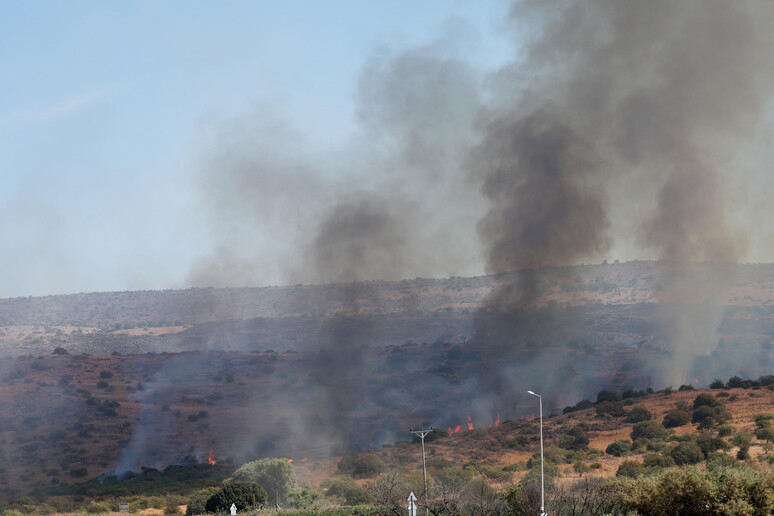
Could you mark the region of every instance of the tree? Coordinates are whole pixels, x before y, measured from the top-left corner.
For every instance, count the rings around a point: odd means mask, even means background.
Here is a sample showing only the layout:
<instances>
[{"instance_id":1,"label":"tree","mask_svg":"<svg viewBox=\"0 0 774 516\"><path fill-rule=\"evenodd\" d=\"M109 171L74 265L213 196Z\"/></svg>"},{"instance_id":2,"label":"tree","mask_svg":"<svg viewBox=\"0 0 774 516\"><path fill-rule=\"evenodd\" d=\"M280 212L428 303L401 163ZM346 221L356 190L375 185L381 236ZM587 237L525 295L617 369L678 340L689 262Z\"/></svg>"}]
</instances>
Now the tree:
<instances>
[{"instance_id":1,"label":"tree","mask_svg":"<svg viewBox=\"0 0 774 516\"><path fill-rule=\"evenodd\" d=\"M381 506L391 513L397 516L403 516L405 511L404 507L406 496L406 492L410 491L407 481L400 476L395 470L382 475L368 486L372 494L374 503Z\"/></svg>"},{"instance_id":2,"label":"tree","mask_svg":"<svg viewBox=\"0 0 774 516\"><path fill-rule=\"evenodd\" d=\"M271 503L286 503L289 492L296 487L295 470L286 458L275 458L273 459L264 459L247 463L238 468L226 482L243 481L256 483L264 488Z\"/></svg>"},{"instance_id":3,"label":"tree","mask_svg":"<svg viewBox=\"0 0 774 516\"><path fill-rule=\"evenodd\" d=\"M205 507L207 512L215 513L228 512L233 503L239 511L251 510L266 503L267 499L266 491L259 485L253 482L231 481L227 481L222 488L213 494L206 502Z\"/></svg>"}]
</instances>

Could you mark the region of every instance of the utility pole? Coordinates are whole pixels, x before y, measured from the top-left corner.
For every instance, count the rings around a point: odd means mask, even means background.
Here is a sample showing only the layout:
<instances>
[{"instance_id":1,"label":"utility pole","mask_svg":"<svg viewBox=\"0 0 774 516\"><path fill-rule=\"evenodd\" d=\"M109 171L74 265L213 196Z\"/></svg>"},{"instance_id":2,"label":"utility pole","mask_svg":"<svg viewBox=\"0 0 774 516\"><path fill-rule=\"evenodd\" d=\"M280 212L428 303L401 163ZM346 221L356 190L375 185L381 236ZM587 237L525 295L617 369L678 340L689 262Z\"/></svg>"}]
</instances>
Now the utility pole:
<instances>
[{"instance_id":1,"label":"utility pole","mask_svg":"<svg viewBox=\"0 0 774 516\"><path fill-rule=\"evenodd\" d=\"M424 492L426 515L429 514L428 491L425 454L424 440L427 435L432 432L432 429L427 430L423 428L418 429L410 429L410 433L417 435L421 440L422 449L423 471L424 488Z\"/></svg>"}]
</instances>

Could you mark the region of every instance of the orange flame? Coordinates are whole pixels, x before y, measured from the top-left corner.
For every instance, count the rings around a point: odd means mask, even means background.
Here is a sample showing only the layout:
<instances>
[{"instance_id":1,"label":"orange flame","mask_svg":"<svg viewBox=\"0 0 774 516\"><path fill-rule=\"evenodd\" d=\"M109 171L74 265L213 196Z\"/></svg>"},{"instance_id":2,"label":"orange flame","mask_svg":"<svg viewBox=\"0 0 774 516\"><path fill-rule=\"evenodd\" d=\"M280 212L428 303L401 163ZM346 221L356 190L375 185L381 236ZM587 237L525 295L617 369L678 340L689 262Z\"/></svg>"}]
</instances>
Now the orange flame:
<instances>
[{"instance_id":1,"label":"orange flame","mask_svg":"<svg viewBox=\"0 0 774 516\"><path fill-rule=\"evenodd\" d=\"M462 425L457 425L457 426L453 428L449 427L447 433L450 435L457 434L455 433L460 433L462 430Z\"/></svg>"},{"instance_id":2,"label":"orange flame","mask_svg":"<svg viewBox=\"0 0 774 516\"><path fill-rule=\"evenodd\" d=\"M497 416L497 417L495 421L495 427L499 427L501 422L500 418L500 414L498 411Z\"/></svg>"},{"instance_id":3,"label":"orange flame","mask_svg":"<svg viewBox=\"0 0 774 516\"><path fill-rule=\"evenodd\" d=\"M288 462L289 463L293 463L294 461L294 459L288 459L287 463Z\"/></svg>"},{"instance_id":4,"label":"orange flame","mask_svg":"<svg viewBox=\"0 0 774 516\"><path fill-rule=\"evenodd\" d=\"M468 416L468 420L467 425L468 430L474 430L474 426L472 421L472 417L470 416Z\"/></svg>"},{"instance_id":5,"label":"orange flame","mask_svg":"<svg viewBox=\"0 0 774 516\"><path fill-rule=\"evenodd\" d=\"M301 462L305 462L308 461L308 457L305 457L301 459Z\"/></svg>"},{"instance_id":6,"label":"orange flame","mask_svg":"<svg viewBox=\"0 0 774 516\"><path fill-rule=\"evenodd\" d=\"M217 461L214 458L213 452L210 448L207 459L207 463L212 466L216 465Z\"/></svg>"}]
</instances>

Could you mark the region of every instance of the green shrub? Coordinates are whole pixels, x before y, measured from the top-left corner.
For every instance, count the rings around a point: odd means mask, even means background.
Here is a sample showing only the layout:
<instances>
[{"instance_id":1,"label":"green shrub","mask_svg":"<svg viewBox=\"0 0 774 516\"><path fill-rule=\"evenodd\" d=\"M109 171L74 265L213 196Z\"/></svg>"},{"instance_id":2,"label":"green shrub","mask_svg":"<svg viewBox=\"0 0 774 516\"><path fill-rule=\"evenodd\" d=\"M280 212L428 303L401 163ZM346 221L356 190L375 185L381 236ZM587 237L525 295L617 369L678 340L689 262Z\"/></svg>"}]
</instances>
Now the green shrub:
<instances>
[{"instance_id":1,"label":"green shrub","mask_svg":"<svg viewBox=\"0 0 774 516\"><path fill-rule=\"evenodd\" d=\"M665 414L663 422L663 426L666 428L673 428L685 425L689 423L691 419L691 415L687 412L683 410L675 409Z\"/></svg>"},{"instance_id":2,"label":"green shrub","mask_svg":"<svg viewBox=\"0 0 774 516\"><path fill-rule=\"evenodd\" d=\"M643 466L647 468L664 468L671 467L675 465L675 461L670 455L666 455L658 453L648 453L643 458Z\"/></svg>"},{"instance_id":3,"label":"green shrub","mask_svg":"<svg viewBox=\"0 0 774 516\"><path fill-rule=\"evenodd\" d=\"M733 427L729 425L722 425L717 428L717 432L719 437L727 437L733 434Z\"/></svg>"},{"instance_id":4,"label":"green shrub","mask_svg":"<svg viewBox=\"0 0 774 516\"><path fill-rule=\"evenodd\" d=\"M716 398L712 394L706 393L701 393L694 399L693 406L694 410L704 406L713 407L717 407L722 406L722 402Z\"/></svg>"},{"instance_id":5,"label":"green shrub","mask_svg":"<svg viewBox=\"0 0 774 516\"><path fill-rule=\"evenodd\" d=\"M632 423L638 423L643 421L647 421L652 419L652 413L643 405L637 405L632 407L630 411L627 414L625 421Z\"/></svg>"},{"instance_id":6,"label":"green shrub","mask_svg":"<svg viewBox=\"0 0 774 516\"><path fill-rule=\"evenodd\" d=\"M324 480L321 485L325 490L325 496L334 496L342 499L348 505L361 505L369 502L371 498L369 490L365 487L358 484L351 478L343 476L339 476Z\"/></svg>"},{"instance_id":7,"label":"green shrub","mask_svg":"<svg viewBox=\"0 0 774 516\"><path fill-rule=\"evenodd\" d=\"M376 455L371 453L362 453L360 454L348 453L339 461L338 468L340 472L350 474L356 477L362 478L375 476L384 471L385 467L384 461Z\"/></svg>"},{"instance_id":8,"label":"green shrub","mask_svg":"<svg viewBox=\"0 0 774 516\"><path fill-rule=\"evenodd\" d=\"M708 470L717 470L730 467L738 466L739 462L731 456L725 453L719 452L713 452L707 456L706 462Z\"/></svg>"},{"instance_id":9,"label":"green shrub","mask_svg":"<svg viewBox=\"0 0 774 516\"><path fill-rule=\"evenodd\" d=\"M616 472L616 476L621 476L625 477L636 478L644 473L645 469L642 463L635 461L631 461L627 460L622 462L619 466Z\"/></svg>"},{"instance_id":10,"label":"green shrub","mask_svg":"<svg viewBox=\"0 0 774 516\"><path fill-rule=\"evenodd\" d=\"M595 408L597 415L604 415L608 414L615 417L621 417L626 415L626 411L622 403L618 401L605 401L598 404Z\"/></svg>"},{"instance_id":11,"label":"green shrub","mask_svg":"<svg viewBox=\"0 0 774 516\"><path fill-rule=\"evenodd\" d=\"M620 440L614 442L607 446L605 453L618 457L620 457L627 453L631 451L631 442L626 440Z\"/></svg>"},{"instance_id":12,"label":"green shrub","mask_svg":"<svg viewBox=\"0 0 774 516\"><path fill-rule=\"evenodd\" d=\"M632 440L643 438L646 439L665 439L668 435L668 433L664 426L655 421L644 421L634 425L631 432L631 436Z\"/></svg>"},{"instance_id":13,"label":"green shrub","mask_svg":"<svg viewBox=\"0 0 774 516\"><path fill-rule=\"evenodd\" d=\"M218 487L208 487L196 491L191 494L187 502L186 516L190 516L202 514L206 513L206 503L208 499L221 489Z\"/></svg>"},{"instance_id":14,"label":"green shrub","mask_svg":"<svg viewBox=\"0 0 774 516\"><path fill-rule=\"evenodd\" d=\"M86 512L90 514L106 514L112 512L110 507L108 504L100 503L90 503L86 508Z\"/></svg>"},{"instance_id":15,"label":"green shrub","mask_svg":"<svg viewBox=\"0 0 774 516\"><path fill-rule=\"evenodd\" d=\"M768 414L757 414L753 417L757 428L770 428L772 419L774 419L774 415Z\"/></svg>"},{"instance_id":16,"label":"green shrub","mask_svg":"<svg viewBox=\"0 0 774 516\"><path fill-rule=\"evenodd\" d=\"M704 455L699 445L692 441L680 442L676 447L671 450L670 455L677 465L689 465L698 463L704 459Z\"/></svg>"},{"instance_id":17,"label":"green shrub","mask_svg":"<svg viewBox=\"0 0 774 516\"><path fill-rule=\"evenodd\" d=\"M768 442L774 442L774 429L768 427L765 428L756 428L754 432L756 438L760 440L764 440Z\"/></svg>"},{"instance_id":18,"label":"green shrub","mask_svg":"<svg viewBox=\"0 0 774 516\"><path fill-rule=\"evenodd\" d=\"M588 446L589 442L583 427L578 424L569 431L569 433L560 437L558 444L560 448L572 450L576 451L585 449Z\"/></svg>"}]
</instances>

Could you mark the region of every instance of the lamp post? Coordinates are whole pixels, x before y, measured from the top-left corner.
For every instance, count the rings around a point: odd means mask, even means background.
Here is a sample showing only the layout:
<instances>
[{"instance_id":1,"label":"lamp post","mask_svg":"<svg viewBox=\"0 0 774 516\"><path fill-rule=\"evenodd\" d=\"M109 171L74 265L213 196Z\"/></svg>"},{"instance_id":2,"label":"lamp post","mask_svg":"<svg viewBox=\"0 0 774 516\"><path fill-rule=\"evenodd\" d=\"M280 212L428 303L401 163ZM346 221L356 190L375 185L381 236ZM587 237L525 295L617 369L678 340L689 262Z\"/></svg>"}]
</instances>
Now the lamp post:
<instances>
[{"instance_id":1,"label":"lamp post","mask_svg":"<svg viewBox=\"0 0 774 516\"><path fill-rule=\"evenodd\" d=\"M544 466L543 443L542 399L543 397L530 390L526 392L531 395L535 396L539 398L539 413L540 435L540 444L541 466L541 509L540 516L546 516L544 502Z\"/></svg>"}]
</instances>

